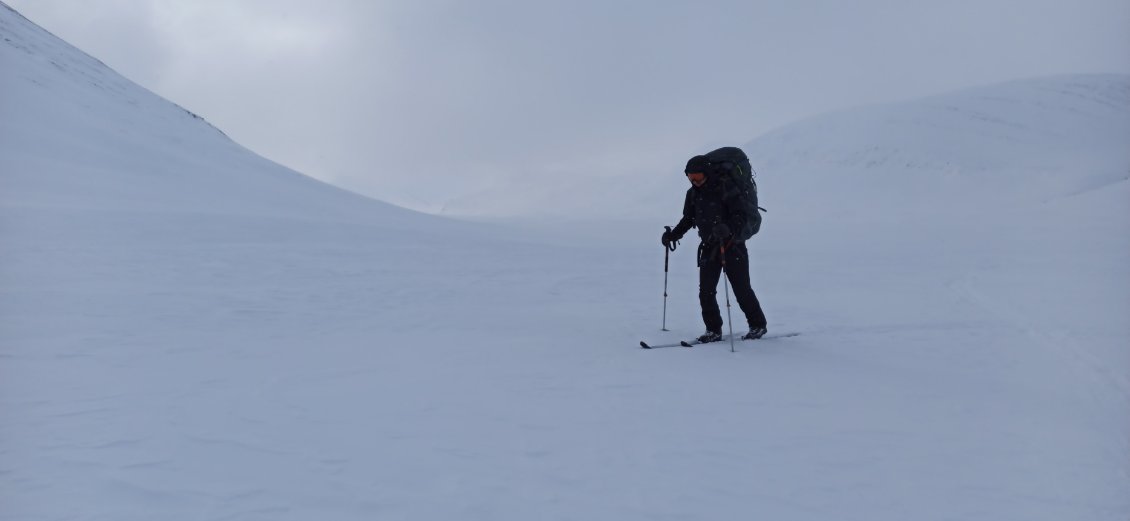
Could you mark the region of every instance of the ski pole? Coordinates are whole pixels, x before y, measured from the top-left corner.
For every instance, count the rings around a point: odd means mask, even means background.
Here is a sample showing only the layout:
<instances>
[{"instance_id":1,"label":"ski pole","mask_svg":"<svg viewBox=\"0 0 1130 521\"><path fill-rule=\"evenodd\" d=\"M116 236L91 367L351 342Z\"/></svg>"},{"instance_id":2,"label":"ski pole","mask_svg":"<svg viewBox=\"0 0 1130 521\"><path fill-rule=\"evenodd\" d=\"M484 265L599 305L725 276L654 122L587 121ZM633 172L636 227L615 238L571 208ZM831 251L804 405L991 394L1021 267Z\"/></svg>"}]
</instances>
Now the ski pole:
<instances>
[{"instance_id":1,"label":"ski pole","mask_svg":"<svg viewBox=\"0 0 1130 521\"><path fill-rule=\"evenodd\" d=\"M664 280L664 287L663 316L662 331L668 331L665 325L666 317L668 290L669 255L670 252L675 250L676 243L672 242L665 246ZM672 231L670 226L665 226L665 229L668 233Z\"/></svg>"},{"instance_id":2,"label":"ski pole","mask_svg":"<svg viewBox=\"0 0 1130 521\"><path fill-rule=\"evenodd\" d=\"M722 276L725 290L727 314L727 321L729 328L731 348L731 352L735 352L733 326L731 311L731 306L728 288L728 276L726 272L726 261L725 257L726 253L726 247L724 242L720 246L721 252L721 256Z\"/></svg>"}]
</instances>

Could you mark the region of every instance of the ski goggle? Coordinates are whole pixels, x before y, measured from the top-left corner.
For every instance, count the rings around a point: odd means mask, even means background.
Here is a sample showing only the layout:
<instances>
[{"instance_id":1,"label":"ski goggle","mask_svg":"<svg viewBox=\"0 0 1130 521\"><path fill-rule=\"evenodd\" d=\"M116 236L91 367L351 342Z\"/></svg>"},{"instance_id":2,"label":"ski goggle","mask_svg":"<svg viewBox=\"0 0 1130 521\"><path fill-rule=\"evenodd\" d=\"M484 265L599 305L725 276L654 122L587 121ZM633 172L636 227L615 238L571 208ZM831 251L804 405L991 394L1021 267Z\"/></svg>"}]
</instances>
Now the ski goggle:
<instances>
[{"instance_id":1,"label":"ski goggle","mask_svg":"<svg viewBox=\"0 0 1130 521\"><path fill-rule=\"evenodd\" d=\"M686 175L692 184L701 185L705 180L705 174L700 172L698 173L687 173Z\"/></svg>"}]
</instances>

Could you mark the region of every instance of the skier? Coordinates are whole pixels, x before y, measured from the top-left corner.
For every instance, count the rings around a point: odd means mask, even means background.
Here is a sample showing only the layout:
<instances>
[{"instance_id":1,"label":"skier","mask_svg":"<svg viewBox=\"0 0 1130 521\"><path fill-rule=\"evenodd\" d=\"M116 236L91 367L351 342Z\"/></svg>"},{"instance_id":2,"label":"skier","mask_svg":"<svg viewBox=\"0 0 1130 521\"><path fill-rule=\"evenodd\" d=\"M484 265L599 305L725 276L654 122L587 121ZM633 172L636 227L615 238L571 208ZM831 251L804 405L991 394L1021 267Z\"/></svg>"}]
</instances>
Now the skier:
<instances>
[{"instance_id":1,"label":"skier","mask_svg":"<svg viewBox=\"0 0 1130 521\"><path fill-rule=\"evenodd\" d=\"M745 241L734 238L734 231L743 229L753 216L747 215L735 191L726 187L719 166L712 163L707 156L699 155L690 158L684 171L692 186L686 194L682 218L674 228L662 233L661 242L666 247L679 240L693 227L697 227L701 240L698 250L699 294L702 316L707 331L696 339L701 343L721 340L723 322L716 297L718 281L724 269L737 301L747 320L749 331L742 339L757 339L767 334L767 321L758 299L751 286L749 257Z\"/></svg>"}]
</instances>

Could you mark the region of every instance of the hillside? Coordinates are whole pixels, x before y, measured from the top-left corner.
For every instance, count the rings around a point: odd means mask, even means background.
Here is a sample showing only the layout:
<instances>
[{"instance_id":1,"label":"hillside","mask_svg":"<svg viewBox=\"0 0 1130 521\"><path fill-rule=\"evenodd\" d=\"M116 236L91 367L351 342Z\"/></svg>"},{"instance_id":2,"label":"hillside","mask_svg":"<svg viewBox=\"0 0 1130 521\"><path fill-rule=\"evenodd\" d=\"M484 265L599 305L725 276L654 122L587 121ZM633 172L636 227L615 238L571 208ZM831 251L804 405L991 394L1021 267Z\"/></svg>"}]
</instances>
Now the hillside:
<instances>
[{"instance_id":1,"label":"hillside","mask_svg":"<svg viewBox=\"0 0 1130 521\"><path fill-rule=\"evenodd\" d=\"M1124 144L1130 141L1130 77L1122 75L1082 74L1017 80L928 97L825 114L785 126L741 145L750 155L758 174L765 204L778 217L788 220L816 220L847 212L856 218L873 220L871 210L897 208L936 212L941 207L975 210L1058 199L1127 180L1130 175L1130 154ZM686 181L681 176L682 160L703 150L688 150L664 172L571 172L554 179L528 179L518 174L504 185L448 203L446 213L489 216L527 214L576 220L594 217L669 219L676 215ZM515 190L528 195L522 198L506 197ZM847 192L863 197L850 199L838 195Z\"/></svg>"},{"instance_id":2,"label":"hillside","mask_svg":"<svg viewBox=\"0 0 1130 521\"><path fill-rule=\"evenodd\" d=\"M981 87L910 101L848 110L801 121L762 136L745 145L761 172L766 193L791 202L783 208L791 217L809 214L819 217L851 208L851 212L869 216L876 207L935 212L947 210L1000 210L1012 205L1028 206L1103 188L1130 180L1130 153L1124 145L1130 138L1130 77L1117 75L1072 75L1022 80ZM865 194L863 199L846 199L831 195L846 192ZM885 202L879 207L872 200Z\"/></svg>"},{"instance_id":3,"label":"hillside","mask_svg":"<svg viewBox=\"0 0 1130 521\"><path fill-rule=\"evenodd\" d=\"M236 215L306 220L380 223L406 226L412 223L436 223L436 219L362 197L315 180L275 164L241 147L200 117L127 80L97 60L39 28L1 3L0 31L4 36L0 49L4 72L0 77L0 140L5 148L0 160L0 206L7 208L80 208L133 212L174 211L191 214Z\"/></svg>"}]
</instances>

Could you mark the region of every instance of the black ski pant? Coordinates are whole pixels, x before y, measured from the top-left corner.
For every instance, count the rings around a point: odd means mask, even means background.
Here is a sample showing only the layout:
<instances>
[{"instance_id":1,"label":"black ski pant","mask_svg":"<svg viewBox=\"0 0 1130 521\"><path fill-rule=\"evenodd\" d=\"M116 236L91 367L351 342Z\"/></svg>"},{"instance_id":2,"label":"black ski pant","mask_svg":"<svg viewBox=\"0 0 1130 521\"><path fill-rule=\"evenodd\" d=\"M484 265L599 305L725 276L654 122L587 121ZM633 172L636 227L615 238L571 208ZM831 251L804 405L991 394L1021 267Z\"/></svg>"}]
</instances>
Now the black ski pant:
<instances>
[{"instance_id":1,"label":"black ski pant","mask_svg":"<svg viewBox=\"0 0 1130 521\"><path fill-rule=\"evenodd\" d=\"M757 297L751 286L750 275L750 264L748 252L744 242L730 243L725 252L725 271L737 303L745 315L748 325L752 328L766 327L767 321ZM699 248L699 296L703 320L708 331L721 332L723 323L716 296L717 288L723 268L721 251L718 244L701 244Z\"/></svg>"}]
</instances>

